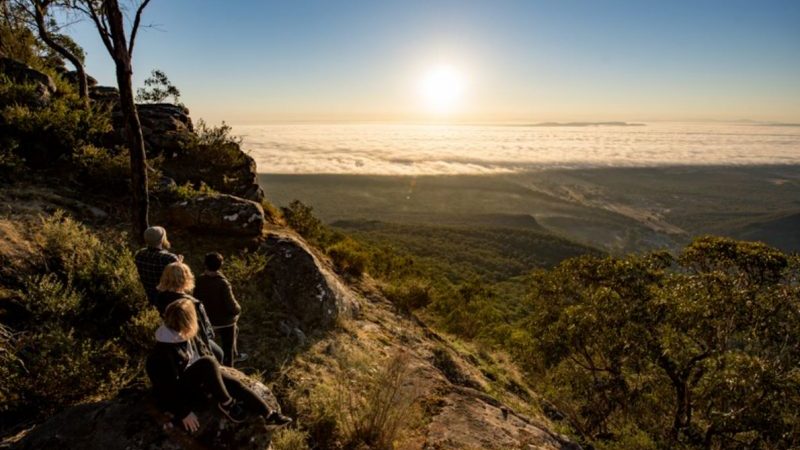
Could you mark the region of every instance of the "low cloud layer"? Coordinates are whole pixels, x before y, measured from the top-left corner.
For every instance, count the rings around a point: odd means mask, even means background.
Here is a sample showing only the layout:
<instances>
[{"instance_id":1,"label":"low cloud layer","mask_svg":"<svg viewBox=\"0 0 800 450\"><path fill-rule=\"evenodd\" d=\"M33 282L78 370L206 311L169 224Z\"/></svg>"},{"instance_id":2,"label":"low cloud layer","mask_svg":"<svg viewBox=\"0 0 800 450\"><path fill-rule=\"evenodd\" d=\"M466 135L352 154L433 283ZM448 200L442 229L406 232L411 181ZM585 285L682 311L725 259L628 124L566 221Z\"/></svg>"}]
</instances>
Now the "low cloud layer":
<instances>
[{"instance_id":1,"label":"low cloud layer","mask_svg":"<svg viewBox=\"0 0 800 450\"><path fill-rule=\"evenodd\" d=\"M244 138L244 147L256 160L260 173L299 173L410 175L452 174L485 174L531 170L552 167L617 167L675 165L695 165L800 164L800 127L767 127L750 124L700 124L658 123L640 127L557 127L404 125L302 124L234 127L234 132Z\"/></svg>"}]
</instances>

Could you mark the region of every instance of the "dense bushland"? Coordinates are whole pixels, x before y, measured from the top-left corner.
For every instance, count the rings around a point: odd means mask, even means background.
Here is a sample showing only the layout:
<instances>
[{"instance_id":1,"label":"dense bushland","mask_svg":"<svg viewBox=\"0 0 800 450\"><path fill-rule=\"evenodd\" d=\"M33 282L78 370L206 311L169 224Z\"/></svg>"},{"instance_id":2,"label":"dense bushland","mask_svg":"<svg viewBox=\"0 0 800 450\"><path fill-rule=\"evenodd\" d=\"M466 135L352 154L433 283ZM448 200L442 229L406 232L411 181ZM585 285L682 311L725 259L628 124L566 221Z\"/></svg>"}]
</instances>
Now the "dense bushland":
<instances>
[{"instance_id":1,"label":"dense bushland","mask_svg":"<svg viewBox=\"0 0 800 450\"><path fill-rule=\"evenodd\" d=\"M393 249L378 251L374 245L357 239L351 244L363 257L365 270L382 282L385 295L404 310L416 310L445 331L509 352L529 376L530 384L549 401L548 408L557 410L553 417L564 417L572 432L582 442L604 449L652 448L760 449L795 448L800 442L800 258L762 244L703 236L675 256L658 252L640 256L608 257L592 254L566 260L551 269L537 269L529 276L517 279L514 292L524 295L509 295L508 286L472 275L452 281L437 270L449 254L430 264ZM323 244L335 234L315 219L309 208L295 202L284 212L290 225Z\"/></svg>"},{"instance_id":2,"label":"dense bushland","mask_svg":"<svg viewBox=\"0 0 800 450\"><path fill-rule=\"evenodd\" d=\"M552 271L536 273L527 305L531 313L519 322L507 345L531 373L543 375L550 399L567 412L577 430L589 439L607 443L608 447L629 448L635 438L637 447L740 448L794 448L800 436L800 379L798 369L800 362L800 296L798 259L761 244L709 237L697 239L676 257L657 253L639 257L615 258L579 258L565 262Z\"/></svg>"},{"instance_id":3,"label":"dense bushland","mask_svg":"<svg viewBox=\"0 0 800 450\"><path fill-rule=\"evenodd\" d=\"M2 423L8 425L42 417L76 402L110 397L122 388L136 382L140 375L145 351L149 348L152 334L158 321L158 315L147 303L137 278L132 256L124 235L110 234L98 235L63 214L58 213L42 219L33 238L43 258L31 268L18 272L16 278L4 280L3 298L18 305L13 315L4 318L0 372L0 399Z\"/></svg>"}]
</instances>

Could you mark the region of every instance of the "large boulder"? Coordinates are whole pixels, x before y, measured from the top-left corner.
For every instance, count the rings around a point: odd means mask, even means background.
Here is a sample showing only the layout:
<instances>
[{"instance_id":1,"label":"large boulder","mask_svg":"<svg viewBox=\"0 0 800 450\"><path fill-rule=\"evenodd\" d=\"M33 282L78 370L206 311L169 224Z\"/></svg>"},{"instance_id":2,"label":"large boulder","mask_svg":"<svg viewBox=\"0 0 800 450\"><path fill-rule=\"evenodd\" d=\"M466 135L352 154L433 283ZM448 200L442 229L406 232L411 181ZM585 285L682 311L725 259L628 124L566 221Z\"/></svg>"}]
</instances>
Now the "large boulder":
<instances>
[{"instance_id":1,"label":"large boulder","mask_svg":"<svg viewBox=\"0 0 800 450\"><path fill-rule=\"evenodd\" d=\"M201 232L235 236L255 237L261 235L266 219L261 205L255 202L226 194L202 194L186 199L180 200L167 206L165 213L167 222L174 226Z\"/></svg>"},{"instance_id":2,"label":"large boulder","mask_svg":"<svg viewBox=\"0 0 800 450\"><path fill-rule=\"evenodd\" d=\"M302 242L292 236L286 235L270 234L259 248L269 257L265 270L272 289L272 298L280 305L281 309L294 318L296 323L283 325L290 329L299 329L305 334L330 327L340 315L351 315L359 308L355 297L326 264L319 258Z\"/></svg>"},{"instance_id":3,"label":"large boulder","mask_svg":"<svg viewBox=\"0 0 800 450\"><path fill-rule=\"evenodd\" d=\"M94 450L119 449L135 450L222 449L246 449L263 450L269 448L272 428L268 428L262 417L251 417L240 424L235 424L224 418L210 402L202 411L196 411L201 427L196 433L189 433L177 427L165 432L161 425L167 420L167 416L156 408L155 403L149 394L134 393L122 395L109 401L83 404L65 410L33 429L12 448L22 450L52 448ZM276 399L267 387L233 369L223 368L228 373L237 377L252 389L274 410L281 411Z\"/></svg>"},{"instance_id":4,"label":"large boulder","mask_svg":"<svg viewBox=\"0 0 800 450\"><path fill-rule=\"evenodd\" d=\"M137 109L147 150L151 155L167 155L171 152L179 151L192 141L193 125L189 115L189 110L184 106L165 103L155 103L151 104L137 104ZM116 109L111 117L115 123L121 123L121 113Z\"/></svg>"},{"instance_id":5,"label":"large boulder","mask_svg":"<svg viewBox=\"0 0 800 450\"><path fill-rule=\"evenodd\" d=\"M196 143L188 148L165 154L162 169L179 184L189 183L196 184L202 182L216 190L258 202L262 202L265 198L263 191L258 183L256 165L254 159L242 151L238 143L229 141L214 143Z\"/></svg>"},{"instance_id":6,"label":"large boulder","mask_svg":"<svg viewBox=\"0 0 800 450\"><path fill-rule=\"evenodd\" d=\"M10 58L0 57L0 72L15 84L33 84L35 87L35 92L33 98L29 99L32 105L41 107L48 104L52 95L56 93L57 88L53 80L50 76L31 67L23 63Z\"/></svg>"}]
</instances>

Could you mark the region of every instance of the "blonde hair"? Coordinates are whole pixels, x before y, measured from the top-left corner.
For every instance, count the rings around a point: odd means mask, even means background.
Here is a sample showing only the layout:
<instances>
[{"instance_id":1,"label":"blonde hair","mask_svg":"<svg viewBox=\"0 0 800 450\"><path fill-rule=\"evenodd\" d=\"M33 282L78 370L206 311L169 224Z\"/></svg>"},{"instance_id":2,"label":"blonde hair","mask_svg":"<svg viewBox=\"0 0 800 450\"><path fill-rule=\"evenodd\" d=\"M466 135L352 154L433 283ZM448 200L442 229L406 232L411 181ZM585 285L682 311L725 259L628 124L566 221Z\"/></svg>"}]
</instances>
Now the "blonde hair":
<instances>
[{"instance_id":1,"label":"blonde hair","mask_svg":"<svg viewBox=\"0 0 800 450\"><path fill-rule=\"evenodd\" d=\"M194 276L189 266L181 262L175 262L166 266L163 272L156 290L161 291L187 293L191 292L195 286Z\"/></svg>"},{"instance_id":2,"label":"blonde hair","mask_svg":"<svg viewBox=\"0 0 800 450\"><path fill-rule=\"evenodd\" d=\"M166 307L164 315L164 324L169 328L181 334L184 338L189 339L195 337L198 331L198 322L195 307L192 301L184 298L175 301L171 303Z\"/></svg>"}]
</instances>

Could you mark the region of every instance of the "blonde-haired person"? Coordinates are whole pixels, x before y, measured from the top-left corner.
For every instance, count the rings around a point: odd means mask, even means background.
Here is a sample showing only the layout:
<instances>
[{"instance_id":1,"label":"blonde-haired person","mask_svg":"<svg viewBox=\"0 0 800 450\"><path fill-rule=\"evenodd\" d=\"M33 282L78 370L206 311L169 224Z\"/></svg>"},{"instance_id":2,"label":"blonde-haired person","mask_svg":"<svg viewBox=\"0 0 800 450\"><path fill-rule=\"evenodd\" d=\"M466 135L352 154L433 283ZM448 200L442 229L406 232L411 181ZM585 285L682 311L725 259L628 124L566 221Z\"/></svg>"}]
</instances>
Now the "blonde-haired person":
<instances>
[{"instance_id":1,"label":"blonde-haired person","mask_svg":"<svg viewBox=\"0 0 800 450\"><path fill-rule=\"evenodd\" d=\"M189 299L195 307L199 330L198 336L212 352L219 362L223 362L224 354L223 349L214 341L215 333L202 303L191 295L195 285L195 279L190 267L182 262L173 262L164 268L160 281L157 287L158 294L154 305L163 316L168 305L178 300Z\"/></svg>"},{"instance_id":2,"label":"blonde-haired person","mask_svg":"<svg viewBox=\"0 0 800 450\"><path fill-rule=\"evenodd\" d=\"M195 306L190 299L178 299L166 307L163 318L163 323L156 331L156 345L147 360L147 371L152 383L157 403L166 410L190 432L197 431L200 426L198 418L194 411L201 407L209 395L213 398L221 412L233 422L241 422L249 413L262 416L271 423L282 425L290 422L290 419L271 409L261 398L237 379L221 371L219 365L202 339L198 337L199 329ZM173 425L169 423L165 427Z\"/></svg>"}]
</instances>

